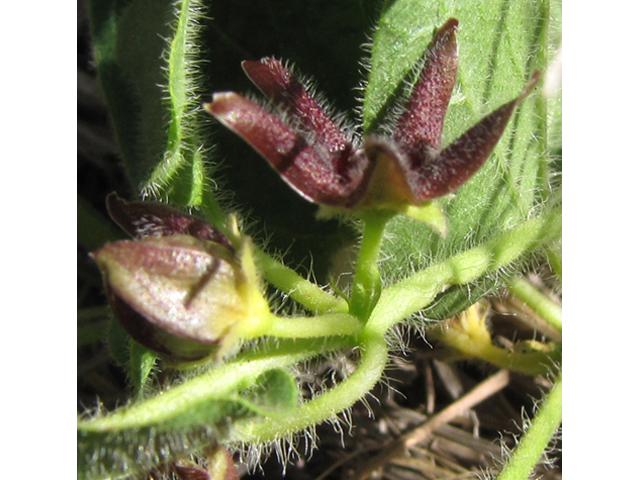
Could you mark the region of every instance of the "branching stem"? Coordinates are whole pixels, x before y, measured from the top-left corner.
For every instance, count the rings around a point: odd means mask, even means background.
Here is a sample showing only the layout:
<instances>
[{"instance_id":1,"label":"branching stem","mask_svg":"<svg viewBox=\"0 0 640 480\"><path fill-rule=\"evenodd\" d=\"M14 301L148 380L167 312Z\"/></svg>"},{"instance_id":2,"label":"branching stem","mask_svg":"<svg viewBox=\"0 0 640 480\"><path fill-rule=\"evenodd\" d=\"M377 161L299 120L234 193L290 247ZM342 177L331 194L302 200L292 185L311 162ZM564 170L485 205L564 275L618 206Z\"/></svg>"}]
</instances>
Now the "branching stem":
<instances>
[{"instance_id":1,"label":"branching stem","mask_svg":"<svg viewBox=\"0 0 640 480\"><path fill-rule=\"evenodd\" d=\"M429 305L438 293L450 285L470 283L480 277L505 267L522 255L536 248L561 238L562 215L560 207L549 211L546 215L532 219L504 232L485 243L472 248L410 276L385 290L382 294L369 322L378 331L386 331L394 325Z\"/></svg>"},{"instance_id":2,"label":"branching stem","mask_svg":"<svg viewBox=\"0 0 640 480\"><path fill-rule=\"evenodd\" d=\"M355 372L347 379L330 390L298 407L291 415L284 419L265 418L258 420L242 420L235 423L230 438L231 442L248 443L257 443L270 442L277 438L286 438L305 429L327 420L350 407L364 396L379 380L387 363L388 357L388 351L385 339L379 335L365 330L358 341L361 357L360 362Z\"/></svg>"},{"instance_id":3,"label":"branching stem","mask_svg":"<svg viewBox=\"0 0 640 480\"><path fill-rule=\"evenodd\" d=\"M176 417L193 406L206 402L213 402L219 399L226 399L232 393L249 387L254 384L259 375L272 369L286 367L322 353L352 344L352 340L347 342L344 338L336 337L317 341L306 340L290 341L281 340L276 344L266 345L261 352L243 354L231 362L210 370L162 393L125 408L120 409L106 416L88 420L81 420L78 425L80 430L109 432L136 428L157 426Z\"/></svg>"}]
</instances>

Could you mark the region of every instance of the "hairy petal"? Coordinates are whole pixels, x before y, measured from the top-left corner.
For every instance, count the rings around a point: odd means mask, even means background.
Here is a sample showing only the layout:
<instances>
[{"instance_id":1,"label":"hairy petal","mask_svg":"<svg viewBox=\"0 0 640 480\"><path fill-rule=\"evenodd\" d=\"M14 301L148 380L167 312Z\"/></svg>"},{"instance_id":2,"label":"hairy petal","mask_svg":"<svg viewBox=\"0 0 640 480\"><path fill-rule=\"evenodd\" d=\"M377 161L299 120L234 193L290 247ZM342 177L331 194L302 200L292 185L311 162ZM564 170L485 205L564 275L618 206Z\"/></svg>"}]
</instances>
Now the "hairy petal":
<instances>
[{"instance_id":1,"label":"hairy petal","mask_svg":"<svg viewBox=\"0 0 640 480\"><path fill-rule=\"evenodd\" d=\"M205 221L165 205L151 202L129 202L119 197L114 193L110 193L107 197L107 209L111 217L123 230L136 239L140 239L152 236L166 236L178 234L190 235L201 240L207 240L222 244L232 250L231 244L222 232Z\"/></svg>"},{"instance_id":2,"label":"hairy petal","mask_svg":"<svg viewBox=\"0 0 640 480\"><path fill-rule=\"evenodd\" d=\"M410 153L419 152L424 156L424 152L432 151L435 155L440 146L443 125L446 112L455 83L458 65L458 60L456 36L458 20L451 18L437 32L425 55L425 63L420 75L404 108L404 112L400 118L393 138L399 143Z\"/></svg>"},{"instance_id":3,"label":"hairy petal","mask_svg":"<svg viewBox=\"0 0 640 480\"><path fill-rule=\"evenodd\" d=\"M212 102L204 105L205 109L224 125L240 136L268 161L275 170L300 194L308 200L332 206L342 206L351 193L358 185L362 177L366 160L363 156L350 157L336 165L335 159L325 155L322 150L310 145L305 138L285 122L256 103L232 92L214 94Z\"/></svg>"},{"instance_id":4,"label":"hairy petal","mask_svg":"<svg viewBox=\"0 0 640 480\"><path fill-rule=\"evenodd\" d=\"M338 157L347 158L353 153L353 147L339 127L330 117L309 91L284 67L280 61L274 58L264 58L259 61L243 61L242 66L247 75L259 89L277 105L283 108L299 122L298 126L307 133L316 148L325 150L327 154Z\"/></svg>"},{"instance_id":5,"label":"hairy petal","mask_svg":"<svg viewBox=\"0 0 640 480\"><path fill-rule=\"evenodd\" d=\"M484 163L489 157L500 138L515 108L533 89L540 77L540 73L536 71L531 79L517 98L497 109L485 117L446 148L432 161L424 162L419 169L413 169L408 172L408 179L417 201L423 201L443 196L455 190L467 181ZM419 160L414 159L413 163Z\"/></svg>"}]
</instances>

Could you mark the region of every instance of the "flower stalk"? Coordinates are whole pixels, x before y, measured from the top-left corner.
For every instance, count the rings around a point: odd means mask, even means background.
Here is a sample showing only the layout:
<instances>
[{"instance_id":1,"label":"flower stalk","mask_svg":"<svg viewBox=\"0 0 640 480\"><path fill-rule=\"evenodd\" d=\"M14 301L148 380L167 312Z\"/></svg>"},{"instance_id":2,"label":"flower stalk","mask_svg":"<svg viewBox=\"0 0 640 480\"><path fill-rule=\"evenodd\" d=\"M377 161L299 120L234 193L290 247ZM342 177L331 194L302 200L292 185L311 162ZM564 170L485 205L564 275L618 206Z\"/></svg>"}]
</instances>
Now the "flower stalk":
<instances>
[{"instance_id":1,"label":"flower stalk","mask_svg":"<svg viewBox=\"0 0 640 480\"><path fill-rule=\"evenodd\" d=\"M362 239L354 277L350 301L350 313L361 319L365 323L378 302L382 290L382 286L378 264L378 260L385 227L394 212L367 212L362 215L363 227Z\"/></svg>"}]
</instances>

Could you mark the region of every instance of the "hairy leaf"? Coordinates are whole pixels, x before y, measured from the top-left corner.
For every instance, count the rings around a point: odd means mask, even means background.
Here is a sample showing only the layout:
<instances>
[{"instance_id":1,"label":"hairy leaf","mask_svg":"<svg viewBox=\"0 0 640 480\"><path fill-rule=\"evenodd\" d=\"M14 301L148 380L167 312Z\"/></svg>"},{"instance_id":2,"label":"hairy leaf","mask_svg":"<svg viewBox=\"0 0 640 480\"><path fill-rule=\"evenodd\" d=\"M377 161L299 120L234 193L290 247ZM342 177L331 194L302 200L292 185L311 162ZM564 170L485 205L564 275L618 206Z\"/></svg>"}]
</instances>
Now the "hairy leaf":
<instances>
[{"instance_id":1,"label":"hairy leaf","mask_svg":"<svg viewBox=\"0 0 640 480\"><path fill-rule=\"evenodd\" d=\"M540 0L529 2L505 2L494 0L483 2L482 9L472 2L423 2L416 0L398 0L385 4L372 48L371 73L365 96L363 112L365 128L376 130L380 118L403 96L404 82L415 81L413 67L430 41L436 27L452 16L459 20L458 36L459 58L458 78L450 107L445 118L443 148L484 115L509 100L515 98L537 69L545 71L550 53L557 47L557 36L551 41L548 34L551 20L548 2ZM452 195L441 200L448 221L449 235L443 239L412 219L396 218L389 227L390 241L386 243L387 260L381 267L388 282L399 279L409 264L421 268L486 240L544 211L544 205L553 202L549 189L549 145L546 106L538 88L517 109L489 160L471 180ZM433 313L434 317L441 318L467 307L477 295L469 293L467 302L460 302L460 289L455 289L450 300L446 294L441 295ZM486 281L480 291L486 291Z\"/></svg>"},{"instance_id":2,"label":"hairy leaf","mask_svg":"<svg viewBox=\"0 0 640 480\"><path fill-rule=\"evenodd\" d=\"M122 2L111 0L93 0L91 7L96 62L124 160L124 164L133 187L140 190L142 195L171 200L176 205L203 207L212 222L221 223L223 216L208 182L205 152L211 145L196 117L202 92L200 65L202 58L198 38L204 9L200 0L186 0L182 2L137 0Z\"/></svg>"}]
</instances>

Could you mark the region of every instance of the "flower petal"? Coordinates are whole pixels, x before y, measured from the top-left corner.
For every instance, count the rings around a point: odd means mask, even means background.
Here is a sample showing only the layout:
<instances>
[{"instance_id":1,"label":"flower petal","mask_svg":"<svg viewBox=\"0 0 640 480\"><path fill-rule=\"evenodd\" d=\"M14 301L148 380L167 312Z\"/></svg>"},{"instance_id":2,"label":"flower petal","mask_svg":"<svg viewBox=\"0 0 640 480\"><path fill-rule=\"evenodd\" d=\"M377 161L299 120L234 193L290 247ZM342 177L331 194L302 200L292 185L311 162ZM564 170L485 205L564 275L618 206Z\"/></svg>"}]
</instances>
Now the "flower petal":
<instances>
[{"instance_id":1,"label":"flower petal","mask_svg":"<svg viewBox=\"0 0 640 480\"><path fill-rule=\"evenodd\" d=\"M485 117L446 148L431 162L423 162L422 167L408 171L408 180L416 199L421 202L443 196L455 190L467 181L484 163L489 157L500 138L515 108L533 89L540 77L540 72L536 71L519 96L510 102L500 107Z\"/></svg>"},{"instance_id":2,"label":"flower petal","mask_svg":"<svg viewBox=\"0 0 640 480\"><path fill-rule=\"evenodd\" d=\"M427 50L425 63L420 75L405 106L394 133L394 139L406 149L408 153L419 152L420 156L425 156L425 152L432 151L434 155L439 151L443 125L446 112L455 83L458 65L456 34L458 21L452 18L447 21L437 32Z\"/></svg>"},{"instance_id":3,"label":"flower petal","mask_svg":"<svg viewBox=\"0 0 640 480\"><path fill-rule=\"evenodd\" d=\"M324 154L323 150L310 145L304 137L278 117L269 112L256 103L232 92L214 93L212 102L204 105L205 109L224 125L240 136L270 163L273 168L301 195L311 201L332 206L342 206L361 181L366 161L363 155L345 159L336 163L336 158Z\"/></svg>"},{"instance_id":4,"label":"flower petal","mask_svg":"<svg viewBox=\"0 0 640 480\"><path fill-rule=\"evenodd\" d=\"M231 244L223 233L205 221L187 214L163 204L148 202L129 202L121 198L114 192L107 195L107 210L114 221L125 231L137 240L151 236L166 236L178 234L189 235L202 240L207 240L222 244L232 250Z\"/></svg>"},{"instance_id":5,"label":"flower petal","mask_svg":"<svg viewBox=\"0 0 640 480\"><path fill-rule=\"evenodd\" d=\"M167 237L149 238L138 241L121 241L109 244L91 255L104 274L110 292L153 325L179 337L192 339L202 343L217 343L228 328L242 319L245 309L241 298L231 292L236 292L238 280L233 258L227 249L211 242L205 242L186 235L175 235Z\"/></svg>"},{"instance_id":6,"label":"flower petal","mask_svg":"<svg viewBox=\"0 0 640 480\"><path fill-rule=\"evenodd\" d=\"M338 161L346 161L353 153L353 146L339 127L301 82L299 81L276 58L264 58L259 61L243 61L242 66L247 75L259 89L277 105L284 108L288 114L292 115L298 122L295 126L300 128L306 139L318 150L322 150Z\"/></svg>"},{"instance_id":7,"label":"flower petal","mask_svg":"<svg viewBox=\"0 0 640 480\"><path fill-rule=\"evenodd\" d=\"M113 315L136 342L172 361L175 363L199 360L209 356L216 347L215 343L204 343L190 338L178 337L173 338L171 334L151 323L142 315L135 310L105 284L105 289Z\"/></svg>"}]
</instances>

